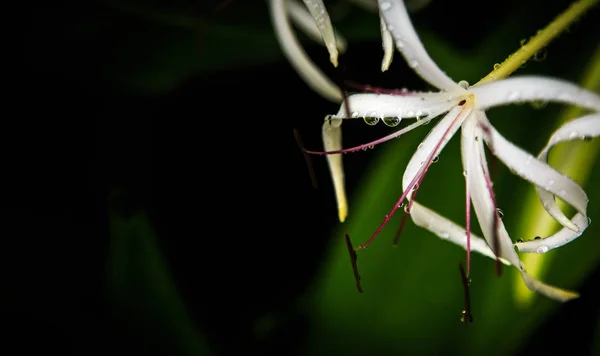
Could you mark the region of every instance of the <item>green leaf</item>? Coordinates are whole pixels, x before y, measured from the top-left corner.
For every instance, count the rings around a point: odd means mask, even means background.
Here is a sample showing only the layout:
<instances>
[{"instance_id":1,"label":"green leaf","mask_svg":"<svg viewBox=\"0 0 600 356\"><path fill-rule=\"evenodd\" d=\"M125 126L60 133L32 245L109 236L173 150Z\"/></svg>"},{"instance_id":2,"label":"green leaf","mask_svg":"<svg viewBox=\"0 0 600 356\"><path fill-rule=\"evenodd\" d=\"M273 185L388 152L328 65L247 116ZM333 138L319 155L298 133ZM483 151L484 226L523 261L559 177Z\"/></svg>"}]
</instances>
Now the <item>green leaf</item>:
<instances>
[{"instance_id":1,"label":"green leaf","mask_svg":"<svg viewBox=\"0 0 600 356\"><path fill-rule=\"evenodd\" d=\"M180 355L209 355L210 353L204 340L191 319L172 279L151 225L146 215L141 211L129 217L124 217L112 212L110 216L110 248L108 266L108 284L113 303L129 317L124 317L123 322L132 324L131 330L143 333L143 340L151 343L146 347L153 347L157 342L168 351Z\"/></svg>"}]
</instances>

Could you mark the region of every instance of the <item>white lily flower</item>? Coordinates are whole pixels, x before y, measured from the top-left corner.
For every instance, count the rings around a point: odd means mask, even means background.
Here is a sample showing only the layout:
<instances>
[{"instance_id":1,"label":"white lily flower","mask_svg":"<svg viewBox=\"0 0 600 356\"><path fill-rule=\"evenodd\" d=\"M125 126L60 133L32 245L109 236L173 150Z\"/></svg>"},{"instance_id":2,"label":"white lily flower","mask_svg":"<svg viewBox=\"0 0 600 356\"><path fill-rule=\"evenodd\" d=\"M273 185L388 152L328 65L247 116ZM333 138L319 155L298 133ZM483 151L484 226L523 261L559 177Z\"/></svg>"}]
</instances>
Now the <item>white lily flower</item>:
<instances>
[{"instance_id":1,"label":"white lily flower","mask_svg":"<svg viewBox=\"0 0 600 356\"><path fill-rule=\"evenodd\" d=\"M420 93L406 93L402 95L362 94L351 95L335 117L340 118L366 117L368 121L393 118L397 122L403 118L418 118L415 123L384 138L358 147L358 149L397 137L443 113L448 112L427 136L411 159L403 177L403 195L368 242L359 248L365 247L375 238L404 200L409 199L406 208L415 223L453 242L491 257L496 255L501 261L518 267L527 286L556 300L564 301L577 297L576 293L549 286L528 275L515 250L511 239L498 213L483 144L485 142L493 154L520 176L536 186L546 210L566 228L549 238L519 244L521 251L544 253L579 236L588 225L586 211L588 199L584 191L575 182L555 170L546 163L548 149L557 143L569 139L599 136L600 116L595 114L574 121L556 132L538 159L509 142L488 121L484 111L492 107L517 102L544 100L572 104L598 112L600 111L600 96L560 80L533 76L507 79L473 87L452 81L427 54L412 25L403 2L399 0L379 0L380 11L397 47L408 63L422 78L442 91L434 94ZM461 147L467 194L467 228L463 229L432 211L415 202L414 198L429 167L459 128L462 129ZM472 202L487 245L470 233L470 206ZM554 202L555 195L578 211L571 221L565 217ZM353 112L345 112L348 106Z\"/></svg>"},{"instance_id":2,"label":"white lily flower","mask_svg":"<svg viewBox=\"0 0 600 356\"><path fill-rule=\"evenodd\" d=\"M518 268L526 285L532 289L562 302L577 297L577 293L550 286L536 280L527 273L514 248L513 243L498 213L484 150L484 141L495 156L521 177L535 185L545 208L565 228L546 239L537 240L516 244L521 251L542 253L568 242L581 235L589 223L586 213L588 198L582 188L547 164L547 152L554 144L570 139L599 136L600 120L596 114L581 118L558 130L537 159L511 143L496 131L485 115L485 109L517 102L550 101L576 105L596 112L600 112L600 97L573 84L556 79L532 76L506 79L470 88L466 82L456 83L443 72L428 55L413 27L403 2L399 0L379 0L379 10L382 20L382 37L385 44L388 33L393 38L395 46L414 70L426 81L441 91L436 93L402 92L395 94L351 94L333 119L363 118L371 125L381 120L389 126L397 126L402 119L417 119L414 123L381 139L349 149L326 152L327 154L357 151L392 139L428 122L441 114L446 113L421 144L409 163L403 177L403 195L374 234L360 249L370 244L388 222L395 211L408 199L405 209L416 224L467 249L467 271L470 265L470 249ZM428 169L460 127L461 129L461 147L466 187L466 230L413 200ZM471 234L470 229L471 202L480 224L485 240ZM571 220L564 216L554 201L555 195L578 211Z\"/></svg>"}]
</instances>

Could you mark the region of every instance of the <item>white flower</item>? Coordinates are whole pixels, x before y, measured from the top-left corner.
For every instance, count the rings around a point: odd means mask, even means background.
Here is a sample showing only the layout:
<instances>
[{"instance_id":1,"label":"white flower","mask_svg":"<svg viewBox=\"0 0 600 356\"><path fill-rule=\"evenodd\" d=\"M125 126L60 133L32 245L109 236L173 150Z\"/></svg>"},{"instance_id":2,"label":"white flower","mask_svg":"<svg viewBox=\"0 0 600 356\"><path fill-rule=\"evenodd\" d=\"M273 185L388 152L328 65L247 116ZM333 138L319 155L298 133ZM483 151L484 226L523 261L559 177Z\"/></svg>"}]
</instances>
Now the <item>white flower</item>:
<instances>
[{"instance_id":1,"label":"white flower","mask_svg":"<svg viewBox=\"0 0 600 356\"><path fill-rule=\"evenodd\" d=\"M556 144L568 140L600 136L600 97L573 84L556 79L532 76L511 78L471 87L465 82L456 83L443 72L427 54L413 27L403 2L399 0L379 0L384 44L389 35L411 68L426 81L441 91L436 93L403 92L395 94L352 94L333 117L337 123L342 119L366 117L372 122L380 120L397 125L401 119L417 119L411 125L376 141L346 150L335 149L327 154L354 151L392 139L428 122L439 115L446 113L420 145L408 164L402 180L404 193L372 237L360 249L369 244L389 221L393 213L407 200L406 210L416 224L450 241L518 268L527 286L556 300L564 301L577 297L576 293L547 285L533 278L527 273L516 252L512 241L498 213L484 150L484 142L495 156L519 176L535 185L544 207L563 227L559 232L546 238L516 244L520 251L543 253L569 242L581 235L590 223L586 214L588 199L583 189L568 177L558 172L547 164L548 150ZM531 102L540 100L574 104L595 113L576 119L565 125L553 134L548 144L536 158L508 141L494 128L486 117L485 110L497 106L518 102ZM466 188L466 230L418 203L414 199L429 167L458 129L461 129L461 148ZM470 234L471 202L485 239ZM577 210L572 219L568 219L557 206L554 197L558 197ZM467 262L468 267L471 259L468 253Z\"/></svg>"}]
</instances>

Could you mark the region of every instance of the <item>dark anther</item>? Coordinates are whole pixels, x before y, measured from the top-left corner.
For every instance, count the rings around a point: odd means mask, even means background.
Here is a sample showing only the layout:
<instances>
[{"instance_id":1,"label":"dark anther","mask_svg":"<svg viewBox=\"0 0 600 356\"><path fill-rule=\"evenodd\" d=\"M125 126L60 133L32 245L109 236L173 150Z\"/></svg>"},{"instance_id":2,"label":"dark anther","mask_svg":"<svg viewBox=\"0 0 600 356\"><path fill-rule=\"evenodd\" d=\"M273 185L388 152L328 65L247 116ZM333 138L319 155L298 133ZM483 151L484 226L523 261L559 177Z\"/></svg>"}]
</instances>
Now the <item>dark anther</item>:
<instances>
[{"instance_id":1,"label":"dark anther","mask_svg":"<svg viewBox=\"0 0 600 356\"><path fill-rule=\"evenodd\" d=\"M357 256L356 252L353 247L348 234L345 234L345 240L349 253L354 275L356 282L356 286L359 292L362 293L363 291L360 281L361 278L358 271L357 262Z\"/></svg>"},{"instance_id":2,"label":"dark anther","mask_svg":"<svg viewBox=\"0 0 600 356\"><path fill-rule=\"evenodd\" d=\"M458 104L458 106L461 106L465 104L466 102L466 100L462 99L464 100L461 100Z\"/></svg>"}]
</instances>

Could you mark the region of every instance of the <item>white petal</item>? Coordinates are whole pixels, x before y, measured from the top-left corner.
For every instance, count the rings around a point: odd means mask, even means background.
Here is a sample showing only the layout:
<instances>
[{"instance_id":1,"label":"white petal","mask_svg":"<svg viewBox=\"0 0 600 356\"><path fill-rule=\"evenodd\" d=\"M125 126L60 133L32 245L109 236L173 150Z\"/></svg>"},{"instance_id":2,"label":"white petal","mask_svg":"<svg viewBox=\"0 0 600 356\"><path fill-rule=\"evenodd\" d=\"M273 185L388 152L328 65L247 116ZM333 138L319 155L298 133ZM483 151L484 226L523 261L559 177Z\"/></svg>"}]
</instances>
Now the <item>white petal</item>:
<instances>
[{"instance_id":1,"label":"white petal","mask_svg":"<svg viewBox=\"0 0 600 356\"><path fill-rule=\"evenodd\" d=\"M485 141L493 154L497 157L508 167L519 176L528 181L560 198L573 207L580 213L585 215L588 201L587 195L579 185L568 177L560 173L544 162L535 158L534 156L519 148L504 138L485 118L480 121ZM571 221L561 214L558 221L563 225L575 231L579 231L579 227L575 226Z\"/></svg>"},{"instance_id":2,"label":"white petal","mask_svg":"<svg viewBox=\"0 0 600 356\"><path fill-rule=\"evenodd\" d=\"M411 68L425 80L439 89L448 90L461 90L462 88L444 73L429 56L418 36L410 20L403 1L399 0L379 0L379 9L395 41L396 47L402 54Z\"/></svg>"},{"instance_id":3,"label":"white petal","mask_svg":"<svg viewBox=\"0 0 600 356\"><path fill-rule=\"evenodd\" d=\"M407 93L407 95L371 94L353 94L348 97L348 105L351 113L346 113L346 105L342 105L336 117L350 117L354 118L361 117L376 117L380 118L387 117L412 118L426 116L430 119L448 110L459 102L462 97L452 93L440 92L442 93Z\"/></svg>"},{"instance_id":4,"label":"white petal","mask_svg":"<svg viewBox=\"0 0 600 356\"><path fill-rule=\"evenodd\" d=\"M469 88L476 96L476 104L480 110L484 110L491 107L513 103L527 101L548 101L568 103L593 110L600 111L600 96L590 91L588 91L572 83L557 79L534 76L521 76L500 80Z\"/></svg>"},{"instance_id":5,"label":"white petal","mask_svg":"<svg viewBox=\"0 0 600 356\"><path fill-rule=\"evenodd\" d=\"M322 0L303 0L310 13L314 19L319 30L321 32L322 38L330 55L330 61L336 68L338 63L337 59L338 54L335 35L331 21L324 4Z\"/></svg>"},{"instance_id":6,"label":"white petal","mask_svg":"<svg viewBox=\"0 0 600 356\"><path fill-rule=\"evenodd\" d=\"M442 239L447 240L465 248L466 248L466 230L460 226L416 202L414 202L411 209L410 215L415 224L432 232ZM487 244L485 240L471 233L471 250L479 253L490 258L495 259L496 257ZM502 263L509 264L507 260L502 260Z\"/></svg>"},{"instance_id":7,"label":"white petal","mask_svg":"<svg viewBox=\"0 0 600 356\"><path fill-rule=\"evenodd\" d=\"M344 222L348 212L348 208L344 180L344 174L342 158L342 154L335 154L331 155L327 155L327 159L334 187L338 209L338 214L340 222ZM322 128L322 135L324 147L326 151L340 150L342 147L342 140L341 119L334 119L328 120L326 119Z\"/></svg>"},{"instance_id":8,"label":"white petal","mask_svg":"<svg viewBox=\"0 0 600 356\"><path fill-rule=\"evenodd\" d=\"M494 222L497 212L495 203L492 198L488 185L486 177L489 173L487 171L487 164L483 147L483 139L476 139L482 136L481 130L477 125L483 114L480 112L476 112L465 121L462 128L463 140L462 145L467 146L473 149L472 159L468 161L470 166L465 169L468 172L467 177L474 209L483 234L490 247L494 246L496 242L494 239L498 237L499 251L495 251L498 256L506 259L512 264L516 266L520 266L520 262L518 256L515 251L510 237L502 221ZM494 226L497 226L496 237L494 233Z\"/></svg>"},{"instance_id":9,"label":"white petal","mask_svg":"<svg viewBox=\"0 0 600 356\"><path fill-rule=\"evenodd\" d=\"M521 275L526 285L530 290L538 292L547 296L555 300L563 302L573 299L578 298L579 294L576 292L571 291L562 289L548 285L538 280L526 273L525 269L521 267Z\"/></svg>"},{"instance_id":10,"label":"white petal","mask_svg":"<svg viewBox=\"0 0 600 356\"><path fill-rule=\"evenodd\" d=\"M479 160L469 161L470 165L468 173L472 202L486 240L490 246L494 245L493 237L494 239L493 231L496 208L489 191L485 175L488 174L484 148L482 139L477 140L474 138L483 136L483 131L474 120L467 120L463 125L463 135L469 136L464 139L473 139L478 147L475 151L475 156L479 156ZM566 301L578 297L578 293L553 287L535 279L527 273L512 245L511 239L501 219L497 224L497 230L500 246L500 257L505 259L518 268L525 283L529 289L543 294L550 298L560 301ZM487 120L483 112L478 112L478 120Z\"/></svg>"},{"instance_id":11,"label":"white petal","mask_svg":"<svg viewBox=\"0 0 600 356\"><path fill-rule=\"evenodd\" d=\"M382 40L382 47L384 51L384 56L382 61L381 70L382 72L386 71L389 67L391 63L393 58L394 48L393 39L391 34L387 28L385 22L381 16L380 19L380 24Z\"/></svg>"},{"instance_id":12,"label":"white petal","mask_svg":"<svg viewBox=\"0 0 600 356\"><path fill-rule=\"evenodd\" d=\"M320 31L315 22L315 21L304 5L295 0L287 0L287 11L295 25L305 33L309 38L318 43L325 44ZM334 28L334 32L337 48L340 53L345 53L347 46L347 42Z\"/></svg>"},{"instance_id":13,"label":"white petal","mask_svg":"<svg viewBox=\"0 0 600 356\"><path fill-rule=\"evenodd\" d=\"M517 242L515 245L520 252L536 253L541 254L545 253L555 248L561 247L579 237L589 225L589 219L583 214L578 213L572 218L572 222L579 227L579 231L574 231L566 227L563 228L554 234L544 238L523 242Z\"/></svg>"},{"instance_id":14,"label":"white petal","mask_svg":"<svg viewBox=\"0 0 600 356\"><path fill-rule=\"evenodd\" d=\"M341 102L343 97L339 88L330 80L326 77L323 73L309 58L296 38L289 23L286 15L285 4L284 0L270 0L271 17L275 28L277 37L284 54L297 72L302 78L312 89L325 98L329 100L337 103Z\"/></svg>"},{"instance_id":15,"label":"white petal","mask_svg":"<svg viewBox=\"0 0 600 356\"><path fill-rule=\"evenodd\" d=\"M560 127L551 137L548 143L540 153L538 159L547 163L549 150L555 145L562 142L578 139L596 137L600 137L600 114L593 114L578 118L567 123ZM585 214L577 213L570 222L574 225L579 228L579 231L565 228L548 237L516 244L519 251L526 252L531 252L544 253L550 250L564 245L579 237L588 226L589 221ZM543 205L550 215L559 221L567 219L559 208L554 199L554 195L542 189L537 188L538 194Z\"/></svg>"},{"instance_id":16,"label":"white petal","mask_svg":"<svg viewBox=\"0 0 600 356\"><path fill-rule=\"evenodd\" d=\"M405 190L410 186L413 179L422 173L422 171L426 166L426 162L435 150L434 156L439 154L443 149L447 143L453 136L470 112L470 108L456 106L449 111L446 115L430 132L420 145L411 158L405 171L403 177L403 189ZM412 194L412 192L408 195L409 199Z\"/></svg>"},{"instance_id":17,"label":"white petal","mask_svg":"<svg viewBox=\"0 0 600 356\"><path fill-rule=\"evenodd\" d=\"M552 135L548 143L538 156L538 159L544 162L548 162L548 152L553 146L561 142L579 139L585 139L600 136L600 114L592 114L571 121L565 124ZM577 231L577 229L573 229L573 223L563 223L565 220L570 222L566 216L562 212L556 203L553 194L544 190L537 188L538 195L546 211L564 226L569 226L572 230Z\"/></svg>"}]
</instances>

